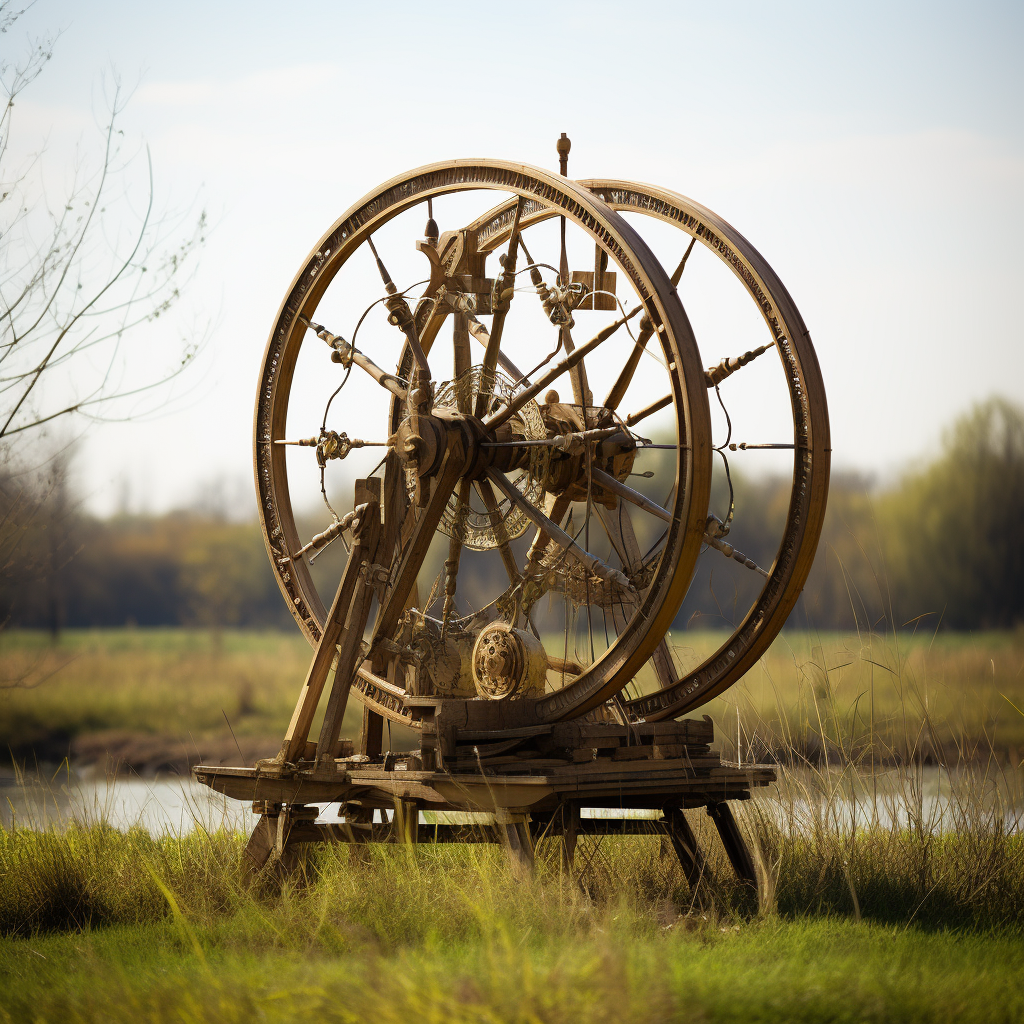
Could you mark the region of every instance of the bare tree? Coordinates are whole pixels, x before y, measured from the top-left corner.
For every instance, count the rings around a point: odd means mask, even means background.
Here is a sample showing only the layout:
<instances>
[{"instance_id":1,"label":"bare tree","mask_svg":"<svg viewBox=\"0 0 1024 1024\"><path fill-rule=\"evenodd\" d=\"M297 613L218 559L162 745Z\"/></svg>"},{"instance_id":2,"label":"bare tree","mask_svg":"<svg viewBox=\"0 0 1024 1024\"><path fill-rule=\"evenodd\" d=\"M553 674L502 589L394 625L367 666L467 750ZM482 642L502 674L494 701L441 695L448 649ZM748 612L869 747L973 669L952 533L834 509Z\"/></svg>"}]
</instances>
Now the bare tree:
<instances>
[{"instance_id":1,"label":"bare tree","mask_svg":"<svg viewBox=\"0 0 1024 1024\"><path fill-rule=\"evenodd\" d=\"M69 491L70 438L82 431L92 420L130 419L168 400L170 383L192 363L206 332L192 330L168 345L168 331L154 325L176 303L195 266L206 233L206 213L156 213L149 149L129 147L118 123L129 97L116 75L107 78L96 145L82 144L74 161L51 159L43 140L27 145L15 134L17 101L48 67L58 36L28 42L19 60L8 59L10 33L25 9L0 0L0 85L3 107L0 111L0 588L16 599L31 581L46 588L54 636L61 626L61 579L65 562L75 554L74 527L81 514ZM39 675L37 667L0 679L0 686L24 685ZM0 600L0 631L15 610L8 600Z\"/></svg>"},{"instance_id":2,"label":"bare tree","mask_svg":"<svg viewBox=\"0 0 1024 1024\"><path fill-rule=\"evenodd\" d=\"M140 395L153 396L191 362L199 346L196 335L187 335L170 351L138 351L152 332L145 329L175 305L205 237L206 217L155 215L150 152L124 153L124 133L117 125L128 97L116 75L108 84L98 157L77 159L56 201L43 149L19 158L12 144L16 99L40 76L52 57L54 39L31 43L20 62L0 61L0 83L5 101L0 120L0 444L9 457L12 439L62 419L123 419L138 414ZM0 33L7 34L24 10L14 10L9 0L0 0Z\"/></svg>"}]
</instances>

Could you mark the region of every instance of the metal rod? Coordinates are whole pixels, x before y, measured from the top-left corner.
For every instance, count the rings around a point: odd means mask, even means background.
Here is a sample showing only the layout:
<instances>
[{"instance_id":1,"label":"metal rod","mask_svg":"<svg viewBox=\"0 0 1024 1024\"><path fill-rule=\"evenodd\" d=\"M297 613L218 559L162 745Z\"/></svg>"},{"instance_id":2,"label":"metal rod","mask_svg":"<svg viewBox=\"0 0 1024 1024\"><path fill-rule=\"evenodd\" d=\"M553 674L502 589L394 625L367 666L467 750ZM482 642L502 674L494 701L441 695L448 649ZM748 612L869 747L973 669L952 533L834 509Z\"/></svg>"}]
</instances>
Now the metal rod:
<instances>
[{"instance_id":1,"label":"metal rod","mask_svg":"<svg viewBox=\"0 0 1024 1024\"><path fill-rule=\"evenodd\" d=\"M542 531L602 580L616 584L628 590L633 590L632 585L626 576L580 546L547 516L528 501L502 472L492 467L487 470L487 476L509 500L527 516Z\"/></svg>"},{"instance_id":2,"label":"metal rod","mask_svg":"<svg viewBox=\"0 0 1024 1024\"><path fill-rule=\"evenodd\" d=\"M591 467L592 481L610 490L631 503L668 523L674 522L672 514L654 501L620 481L615 477L596 467Z\"/></svg>"}]
</instances>

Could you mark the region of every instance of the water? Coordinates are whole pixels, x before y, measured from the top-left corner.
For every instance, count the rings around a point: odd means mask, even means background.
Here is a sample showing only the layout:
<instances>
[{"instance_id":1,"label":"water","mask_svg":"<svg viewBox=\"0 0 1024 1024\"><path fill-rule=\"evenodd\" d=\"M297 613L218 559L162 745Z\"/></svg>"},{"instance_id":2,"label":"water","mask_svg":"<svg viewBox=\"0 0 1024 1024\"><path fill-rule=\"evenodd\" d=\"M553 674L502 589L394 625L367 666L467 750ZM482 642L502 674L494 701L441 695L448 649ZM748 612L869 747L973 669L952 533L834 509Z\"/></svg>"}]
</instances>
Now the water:
<instances>
[{"instance_id":1,"label":"water","mask_svg":"<svg viewBox=\"0 0 1024 1024\"><path fill-rule=\"evenodd\" d=\"M105 822L120 830L141 826L153 835L179 834L201 828L212 831L221 827L244 832L251 831L257 820L248 803L229 799L190 779L180 778L141 779L132 777L111 779L70 776L65 770L52 776L41 773L0 775L0 823L7 828L15 824L36 828L75 822L88 823ZM491 820L490 814L420 812L420 823L484 824ZM632 810L610 811L583 808L583 817L658 817L661 812ZM322 805L318 821L328 823L337 821L337 805ZM381 821L380 812L375 812L375 821Z\"/></svg>"},{"instance_id":2,"label":"water","mask_svg":"<svg viewBox=\"0 0 1024 1024\"><path fill-rule=\"evenodd\" d=\"M257 819L247 803L228 799L205 786L184 778L143 779L132 777L110 779L78 777L64 771L52 777L41 773L0 776L0 823L7 827L14 823L36 828L75 822L90 823L105 822L120 830L141 826L153 835L186 833L198 827L213 830L223 827L251 832Z\"/></svg>"},{"instance_id":3,"label":"water","mask_svg":"<svg viewBox=\"0 0 1024 1024\"><path fill-rule=\"evenodd\" d=\"M0 775L0 824L40 828L72 822L107 823L121 830L141 826L154 835L187 833L194 829L251 831L257 820L248 803L232 800L186 778L143 779L135 777L78 777L65 769L51 776L42 772ZM982 819L1003 820L1008 828L1024 829L1024 806L1017 776L992 776L964 771L951 773L939 768L927 768L918 772L894 771L879 774L874 780L860 775L852 785L848 776L835 778L835 795L829 800L824 795L831 781L820 776L794 774L785 789L760 791L772 798L781 824L791 822L800 831L810 831L818 820L847 831L853 825L912 826L919 818L927 828L956 828L958 807L983 808ZM582 817L657 818L659 811L582 808ZM421 812L420 822L480 823L489 819L485 814L438 814ZM337 822L337 805L321 805L320 822Z\"/></svg>"}]
</instances>

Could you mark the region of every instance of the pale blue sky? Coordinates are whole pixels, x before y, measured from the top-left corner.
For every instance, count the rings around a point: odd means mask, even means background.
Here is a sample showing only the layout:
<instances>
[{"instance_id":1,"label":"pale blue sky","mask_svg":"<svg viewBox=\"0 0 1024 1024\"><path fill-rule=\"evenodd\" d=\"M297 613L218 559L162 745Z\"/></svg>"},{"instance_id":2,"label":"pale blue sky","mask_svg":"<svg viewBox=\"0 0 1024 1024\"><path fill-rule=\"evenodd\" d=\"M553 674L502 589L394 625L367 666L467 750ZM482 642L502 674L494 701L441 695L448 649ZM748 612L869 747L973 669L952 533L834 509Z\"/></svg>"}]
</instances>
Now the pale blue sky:
<instances>
[{"instance_id":1,"label":"pale blue sky","mask_svg":"<svg viewBox=\"0 0 1024 1024\"><path fill-rule=\"evenodd\" d=\"M335 218L377 182L431 160L481 154L552 166L558 132L571 135L573 176L620 176L660 183L710 206L741 230L771 262L795 298L815 340L828 388L836 465L892 473L935 448L941 427L971 402L997 391L1024 403L1020 286L1024 219L1024 4L741 3L436 4L64 3L41 0L2 43L11 54L26 34L62 28L53 63L22 103L15 131L26 150L47 134L56 159L88 130L101 72L112 65L140 86L124 118L130 136L150 142L161 196L180 205L199 192L217 221L187 313L217 312L219 324L186 409L151 422L95 430L85 445L83 468L94 508L110 508L122 477L130 480L137 500L156 510L188 501L197 482L220 476L249 482L251 410L260 357L278 303L301 259Z\"/></svg>"}]
</instances>

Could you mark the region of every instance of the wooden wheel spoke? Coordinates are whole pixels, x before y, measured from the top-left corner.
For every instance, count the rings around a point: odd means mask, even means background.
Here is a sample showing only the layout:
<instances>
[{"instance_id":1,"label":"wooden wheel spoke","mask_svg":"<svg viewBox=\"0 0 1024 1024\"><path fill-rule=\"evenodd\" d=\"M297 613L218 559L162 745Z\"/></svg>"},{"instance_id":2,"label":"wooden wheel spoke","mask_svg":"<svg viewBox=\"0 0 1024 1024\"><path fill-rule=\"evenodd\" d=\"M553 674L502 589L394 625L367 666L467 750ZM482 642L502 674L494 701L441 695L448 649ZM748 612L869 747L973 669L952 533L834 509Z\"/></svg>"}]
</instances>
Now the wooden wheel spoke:
<instances>
[{"instance_id":1,"label":"wooden wheel spoke","mask_svg":"<svg viewBox=\"0 0 1024 1024\"><path fill-rule=\"evenodd\" d=\"M569 370L575 404L593 406L593 397L589 388L584 362ZM561 326L561 344L567 355L576 351L569 324ZM627 315L617 320L607 328L605 338L609 337L633 316L642 310L644 306L638 306ZM645 314L641 322L641 337L643 336L644 324L648 326L648 338L653 334L654 330L649 317ZM634 353L637 361L648 340L645 339L642 344L638 341L634 348ZM606 401L605 406L614 409L618 405Z\"/></svg>"},{"instance_id":2,"label":"wooden wheel spoke","mask_svg":"<svg viewBox=\"0 0 1024 1024\"><path fill-rule=\"evenodd\" d=\"M499 303L493 308L492 323L484 354L481 390L477 397L475 415L481 418L486 411L489 394L488 376L493 375L498 364L498 358L504 326L514 293L515 270L519 245L519 226L523 203L521 196L516 203L512 228L507 251L502 264L502 274L497 298Z\"/></svg>"},{"instance_id":3,"label":"wooden wheel spoke","mask_svg":"<svg viewBox=\"0 0 1024 1024\"><path fill-rule=\"evenodd\" d=\"M501 471L491 468L487 472L488 477L500 491L552 540L600 579L628 590L632 589L632 584L624 574L610 566L597 556L583 548L550 518L538 509L522 495Z\"/></svg>"},{"instance_id":4,"label":"wooden wheel spoke","mask_svg":"<svg viewBox=\"0 0 1024 1024\"><path fill-rule=\"evenodd\" d=\"M637 412L626 417L624 422L631 427L642 421L644 419L666 407L672 403L672 395L667 395L645 407Z\"/></svg>"},{"instance_id":5,"label":"wooden wheel spoke","mask_svg":"<svg viewBox=\"0 0 1024 1024\"><path fill-rule=\"evenodd\" d=\"M446 454L429 499L416 523L399 559L397 575L393 574L390 588L383 602L375 624L373 643L385 638L390 639L394 633L436 530L460 475L464 452L459 442L455 442Z\"/></svg>"},{"instance_id":6,"label":"wooden wheel spoke","mask_svg":"<svg viewBox=\"0 0 1024 1024\"><path fill-rule=\"evenodd\" d=\"M472 314L467 314L469 335L486 348L490 338L490 333L482 322ZM498 365L516 381L525 380L524 376L512 361L499 349L496 356Z\"/></svg>"},{"instance_id":7,"label":"wooden wheel spoke","mask_svg":"<svg viewBox=\"0 0 1024 1024\"><path fill-rule=\"evenodd\" d=\"M593 398L589 388L585 366L582 359L570 369L570 380L575 404L588 406L593 404ZM569 355L576 351L570 327L564 324L560 329L561 348Z\"/></svg>"},{"instance_id":8,"label":"wooden wheel spoke","mask_svg":"<svg viewBox=\"0 0 1024 1024\"><path fill-rule=\"evenodd\" d=\"M594 482L618 495L625 500L667 523L673 523L673 517L670 512L649 498L620 481L615 477L596 467L592 467L591 471Z\"/></svg>"},{"instance_id":9,"label":"wooden wheel spoke","mask_svg":"<svg viewBox=\"0 0 1024 1024\"><path fill-rule=\"evenodd\" d=\"M464 312L458 311L454 313L453 328L453 362L454 374L456 381L472 368L472 356L470 342L469 320ZM460 412L467 413L471 411L471 405L470 396L460 391L458 395L458 405Z\"/></svg>"},{"instance_id":10,"label":"wooden wheel spoke","mask_svg":"<svg viewBox=\"0 0 1024 1024\"><path fill-rule=\"evenodd\" d=\"M451 534L449 540L449 553L445 563L445 592L442 616L442 639L446 633L454 603L460 561L463 544L464 515L467 510L471 486L470 481L463 479L460 484Z\"/></svg>"},{"instance_id":11,"label":"wooden wheel spoke","mask_svg":"<svg viewBox=\"0 0 1024 1024\"><path fill-rule=\"evenodd\" d=\"M613 410L618 408L634 375L642 354L654 332L653 326L650 322L649 318L645 317L633 349L628 357L625 365L617 378L604 402L605 407Z\"/></svg>"},{"instance_id":12,"label":"wooden wheel spoke","mask_svg":"<svg viewBox=\"0 0 1024 1024\"><path fill-rule=\"evenodd\" d=\"M667 523L673 523L672 514L654 501L596 467L591 470L595 482L617 494L625 500ZM704 539L705 543L750 569L767 577L768 573L748 557L721 538L705 532Z\"/></svg>"},{"instance_id":13,"label":"wooden wheel spoke","mask_svg":"<svg viewBox=\"0 0 1024 1024\"><path fill-rule=\"evenodd\" d=\"M531 576L534 572L536 567L542 560L553 540L543 527L539 525L528 553L528 562L525 572L525 576ZM571 497L565 493L555 496L552 502L549 517L550 521L560 527L572 503Z\"/></svg>"},{"instance_id":14,"label":"wooden wheel spoke","mask_svg":"<svg viewBox=\"0 0 1024 1024\"><path fill-rule=\"evenodd\" d=\"M568 355L542 374L535 382L516 394L505 408L494 413L484 421L485 428L492 432L509 419L545 388L562 374L580 363L583 358L605 341L624 323L643 309L642 305L606 327L580 348Z\"/></svg>"},{"instance_id":15,"label":"wooden wheel spoke","mask_svg":"<svg viewBox=\"0 0 1024 1024\"><path fill-rule=\"evenodd\" d=\"M597 506L599 517L611 542L627 571L634 575L643 569L643 556L636 537L631 519L625 506L621 502L614 511L600 505ZM667 642L663 638L652 656L651 660L660 685L664 688L672 685L676 679L675 669ZM612 604L612 620L617 633L621 634L628 623L628 617L635 612L638 603L631 594L626 594Z\"/></svg>"},{"instance_id":16,"label":"wooden wheel spoke","mask_svg":"<svg viewBox=\"0 0 1024 1024\"><path fill-rule=\"evenodd\" d=\"M510 582L513 586L519 583L521 577L515 557L511 549L510 543L492 486L488 480L479 480L475 482L479 494L488 512L489 517L498 542L498 548L504 566Z\"/></svg>"},{"instance_id":17,"label":"wooden wheel spoke","mask_svg":"<svg viewBox=\"0 0 1024 1024\"><path fill-rule=\"evenodd\" d=\"M371 235L366 237L388 296L384 303L389 312L388 321L400 329L405 336L418 368L429 381L430 371L425 352L421 344L415 318L404 296L400 294L377 252Z\"/></svg>"},{"instance_id":18,"label":"wooden wheel spoke","mask_svg":"<svg viewBox=\"0 0 1024 1024\"><path fill-rule=\"evenodd\" d=\"M646 314L641 322L639 334L633 350L604 403L607 408L616 409L624 396L632 379L644 351L654 332L654 325ZM678 284L697 239L693 238L671 277L671 283L674 289Z\"/></svg>"}]
</instances>

